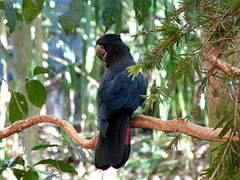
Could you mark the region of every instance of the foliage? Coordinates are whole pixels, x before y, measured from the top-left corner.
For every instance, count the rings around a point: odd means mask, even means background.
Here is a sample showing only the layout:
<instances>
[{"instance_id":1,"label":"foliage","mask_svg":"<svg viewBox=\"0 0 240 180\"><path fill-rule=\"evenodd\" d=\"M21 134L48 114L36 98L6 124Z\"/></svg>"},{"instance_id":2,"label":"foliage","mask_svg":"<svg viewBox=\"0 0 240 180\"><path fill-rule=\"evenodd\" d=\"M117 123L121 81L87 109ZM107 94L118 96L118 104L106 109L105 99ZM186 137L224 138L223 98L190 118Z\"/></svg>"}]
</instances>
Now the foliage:
<instances>
[{"instance_id":1,"label":"foliage","mask_svg":"<svg viewBox=\"0 0 240 180\"><path fill-rule=\"evenodd\" d=\"M149 9L151 6L151 0L134 0L133 3L134 8L135 12L136 18L139 24L140 25L144 23L144 21L149 14Z\"/></svg>"},{"instance_id":2,"label":"foliage","mask_svg":"<svg viewBox=\"0 0 240 180\"><path fill-rule=\"evenodd\" d=\"M83 5L83 1L81 0L82 1L77 0L73 0L69 5L69 11L66 12L59 17L59 22L63 28L66 33L69 33L74 30L77 25L78 25L80 21L82 16L83 16L83 9L84 9Z\"/></svg>"},{"instance_id":3,"label":"foliage","mask_svg":"<svg viewBox=\"0 0 240 180\"><path fill-rule=\"evenodd\" d=\"M7 168L11 169L16 178L20 180L20 179L27 180L38 180L39 178L39 174L43 173L42 171L38 170L35 166L42 164L43 165L49 165L55 167L58 171L63 172L74 174L77 174L77 171L69 164L64 161L53 159L44 159L36 163L32 166L27 165L26 161L24 160L22 156L19 156L15 157L5 161L0 167L0 169L1 173L6 170L7 170ZM38 144L40 145L36 145L32 150L37 150L55 147L59 145L49 144L50 145L44 144ZM53 175L56 176L56 174L48 173L48 178L52 177Z\"/></svg>"},{"instance_id":4,"label":"foliage","mask_svg":"<svg viewBox=\"0 0 240 180\"><path fill-rule=\"evenodd\" d=\"M36 66L33 71L33 76L40 75L41 74L56 75L55 73L48 68L45 68L41 66Z\"/></svg>"},{"instance_id":5,"label":"foliage","mask_svg":"<svg viewBox=\"0 0 240 180\"><path fill-rule=\"evenodd\" d=\"M44 159L46 160L42 160L36 163L34 166L41 164L48 164L53 166L59 170L63 172L69 172L67 173L77 174L77 172L74 168L63 161L51 159Z\"/></svg>"},{"instance_id":6,"label":"foliage","mask_svg":"<svg viewBox=\"0 0 240 180\"><path fill-rule=\"evenodd\" d=\"M26 98L24 94L19 92L15 92L14 90L11 90L11 98L9 104L9 121L12 123L16 122L17 120L21 120L27 118L28 114L28 106L27 99L30 101L32 105L37 106L35 107L41 108L43 104L45 104L47 96L47 93L45 88L39 80L31 79L32 80L27 80L25 83L25 89L27 94L27 98ZM37 66L33 71L34 76L37 75L42 74L49 73L52 71L45 68Z\"/></svg>"},{"instance_id":7,"label":"foliage","mask_svg":"<svg viewBox=\"0 0 240 180\"><path fill-rule=\"evenodd\" d=\"M41 108L43 104L45 104L46 99L47 95L47 93L45 87L43 86L39 80L28 80L25 85L26 92L29 100L34 106ZM36 90L37 88L37 92L36 94Z\"/></svg>"},{"instance_id":8,"label":"foliage","mask_svg":"<svg viewBox=\"0 0 240 180\"><path fill-rule=\"evenodd\" d=\"M28 107L27 102L25 97L22 93L18 92L12 92L11 94L11 98L9 104L9 121L12 123L16 122L15 121L23 119L27 117L28 113Z\"/></svg>"},{"instance_id":9,"label":"foliage","mask_svg":"<svg viewBox=\"0 0 240 180\"><path fill-rule=\"evenodd\" d=\"M46 0L40 0L36 1L30 0L23 0L22 9L24 20L28 23L29 23L34 20L37 16L42 11L43 5L45 1Z\"/></svg>"},{"instance_id":10,"label":"foliage","mask_svg":"<svg viewBox=\"0 0 240 180\"><path fill-rule=\"evenodd\" d=\"M107 30L120 19L121 13L121 7L122 9L121 1L119 0L102 0L102 5L103 3L102 10L102 15L103 19L106 29Z\"/></svg>"},{"instance_id":11,"label":"foliage","mask_svg":"<svg viewBox=\"0 0 240 180\"><path fill-rule=\"evenodd\" d=\"M177 3L171 0L160 1L154 0L136 0L132 1L108 0L73 0L62 5L54 1L44 1L22 0L20 6L18 1L0 1L0 8L5 14L9 33L13 33L17 23L26 23L34 26L35 19L41 12L44 32L44 41L54 50L46 52L50 56L43 61L52 68L45 68L41 66L37 66L25 82L16 88L9 85L11 96L9 103L9 119L11 123L27 117L30 110L29 102L38 108L42 108L46 101L47 91L42 82L42 74L53 83L57 79L63 86L65 99L63 101L66 106L68 98L73 105L62 111L69 111L68 120L75 123L72 119L80 119L80 129L85 132L96 130L96 108L92 108L96 101L96 83L102 70L99 63L93 53L96 39L104 32L114 33L115 32L124 34L126 41L131 46L131 51L134 57L139 57L138 64L128 68L129 74L133 78L140 72L145 72L149 87L145 103L145 113L166 119L190 115L188 120L194 119L197 123L206 124L207 111L202 99L207 100L204 89L212 77L223 80L227 87L238 86L238 80L231 77L217 76L214 70L206 71L201 60L206 47L220 47L222 58L234 66L239 65L236 61L239 52L238 48L239 30L239 0L226 1L186 0ZM143 130L136 130L135 135L141 137L142 145L135 142L133 146L141 146L140 150L136 149L132 158L126 168L131 169L138 167L143 171L139 177L145 178L157 172L161 176L168 175L181 168L173 163L165 164L167 150L161 148L165 143L155 143L162 139L160 132L151 132ZM239 166L239 143L230 140L217 146L213 152L216 156L209 168L203 172L205 176L218 179L233 179L238 176ZM215 128L222 127L221 137L227 134L240 134L238 105L236 91L232 95L232 103L227 102L219 105L217 114L218 122ZM26 167L20 170L11 163L3 163L3 169L10 167L17 178L39 177L35 168L21 164ZM46 164L54 166L59 170L76 174L76 170L67 165L62 161L50 159L39 160L39 164ZM76 151L84 162L85 152L75 146L67 139L67 145ZM179 141L188 139L176 134L169 146L177 147ZM44 144L32 150L53 147ZM16 89L22 86L26 87L23 91ZM65 77L63 81L54 75ZM134 43L129 35L133 35L135 39ZM38 52L38 48L34 47L33 52ZM82 42L78 47L76 41ZM216 92L213 96L221 96ZM50 46L53 41L56 41L54 45ZM50 55L57 56L51 59ZM14 159L10 162L19 162ZM134 24L132 29L129 24Z\"/></svg>"},{"instance_id":12,"label":"foliage","mask_svg":"<svg viewBox=\"0 0 240 180\"><path fill-rule=\"evenodd\" d=\"M232 49L234 42L234 38L238 37L238 33L239 28L237 22L240 16L236 16L238 6L236 1L229 2L223 1L214 2L210 1L184 1L180 8L170 13L163 21L161 26L155 31L160 33L160 40L151 48L148 51L143 65L141 65L142 69L153 70L156 68L161 69L168 56L174 51L174 58L172 74L174 78L179 79L187 77L191 83L195 82L194 74L198 74L198 77L202 79L200 81L204 82L204 79L210 77L201 68L199 61L200 54L207 46L217 46L221 48L224 53L224 57L229 61L236 65L236 60L234 61L237 52ZM234 179L234 178L239 170L239 162L238 153L239 147L238 142L233 142L230 140L229 142L221 144L215 148L216 157L211 167L203 173L211 178L209 179ZM219 127L223 127L223 129L219 136L222 137L228 133L232 136L240 133L238 110L238 100L236 99L236 103L232 106L226 104L218 108L217 116L219 121L215 128ZM202 40L203 44L199 43L198 39L194 38L194 33L201 29L205 35L205 39ZM153 98L147 98L145 104L152 104L158 98L154 97ZM132 68L131 74L137 73L140 69ZM180 47L188 48L187 49L179 52L175 50ZM154 32L154 30L138 34L138 36ZM236 86L239 85L235 82L231 82ZM214 11L209 11L210 7ZM237 99L238 94L234 94ZM152 92L149 97L153 96Z\"/></svg>"}]
</instances>

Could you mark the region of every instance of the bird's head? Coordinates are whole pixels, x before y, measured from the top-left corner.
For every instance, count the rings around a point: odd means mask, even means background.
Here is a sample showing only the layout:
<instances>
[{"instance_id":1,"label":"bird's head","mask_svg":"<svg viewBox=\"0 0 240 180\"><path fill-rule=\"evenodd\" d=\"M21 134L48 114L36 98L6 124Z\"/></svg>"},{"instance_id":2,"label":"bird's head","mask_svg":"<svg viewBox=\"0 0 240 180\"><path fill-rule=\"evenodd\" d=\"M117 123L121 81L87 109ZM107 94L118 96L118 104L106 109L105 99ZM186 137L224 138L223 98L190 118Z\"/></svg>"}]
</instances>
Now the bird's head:
<instances>
[{"instance_id":1,"label":"bird's head","mask_svg":"<svg viewBox=\"0 0 240 180\"><path fill-rule=\"evenodd\" d=\"M119 57L130 55L129 48L125 45L121 39L120 35L114 34L107 34L102 36L97 40L96 47L96 54L99 58L101 60L105 62L106 62L107 66L111 65L112 64L117 61L118 61Z\"/></svg>"}]
</instances>

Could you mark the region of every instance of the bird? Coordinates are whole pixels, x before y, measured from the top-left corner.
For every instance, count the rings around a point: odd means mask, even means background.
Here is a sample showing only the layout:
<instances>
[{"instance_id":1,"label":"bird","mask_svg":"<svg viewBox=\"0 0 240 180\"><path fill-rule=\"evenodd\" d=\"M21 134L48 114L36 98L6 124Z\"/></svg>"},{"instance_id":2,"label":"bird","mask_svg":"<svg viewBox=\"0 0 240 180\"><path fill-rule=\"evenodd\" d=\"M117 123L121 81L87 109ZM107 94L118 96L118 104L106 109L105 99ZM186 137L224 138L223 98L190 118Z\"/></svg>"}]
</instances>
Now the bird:
<instances>
[{"instance_id":1,"label":"bird","mask_svg":"<svg viewBox=\"0 0 240 180\"><path fill-rule=\"evenodd\" d=\"M96 54L100 60L104 62L106 66L106 69L101 78L97 93L97 121L100 131L98 140L95 151L94 163L96 168L104 170L108 169L109 167L113 167L117 169L125 165L126 161L128 160L131 148L130 139L130 121L135 110L144 103L146 92L146 81L143 75L140 73L134 78L130 77L128 69L129 66L135 65L134 61L129 48L122 40L120 35L116 34L105 34L98 39L96 43Z\"/></svg>"}]
</instances>

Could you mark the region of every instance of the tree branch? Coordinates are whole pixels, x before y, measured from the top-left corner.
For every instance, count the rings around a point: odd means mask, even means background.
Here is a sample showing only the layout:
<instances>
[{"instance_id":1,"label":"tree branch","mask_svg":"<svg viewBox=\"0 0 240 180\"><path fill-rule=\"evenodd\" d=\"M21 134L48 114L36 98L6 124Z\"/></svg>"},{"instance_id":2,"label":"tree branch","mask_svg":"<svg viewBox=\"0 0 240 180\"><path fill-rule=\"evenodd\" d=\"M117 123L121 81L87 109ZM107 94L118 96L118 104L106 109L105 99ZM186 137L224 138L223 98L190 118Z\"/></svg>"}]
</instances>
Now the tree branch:
<instances>
[{"instance_id":1,"label":"tree branch","mask_svg":"<svg viewBox=\"0 0 240 180\"><path fill-rule=\"evenodd\" d=\"M228 75L233 76L240 77L240 69L232 66L226 62L220 60L220 52L218 48L212 47L211 48L207 48L204 53L204 60L210 63L212 66L225 73Z\"/></svg>"},{"instance_id":2,"label":"tree branch","mask_svg":"<svg viewBox=\"0 0 240 180\"><path fill-rule=\"evenodd\" d=\"M191 123L180 118L172 120L161 120L157 118L149 116L142 115L134 116L131 122L131 128L146 128L153 129L161 131L170 132L180 132L187 135L203 140L214 141L227 141L229 138L229 134L222 138L219 138L218 135L222 129L220 128L213 130L213 128L205 127ZM12 125L7 127L0 132L0 139L5 138L13 134L21 131L39 123L48 122L56 125L63 129L66 134L71 138L73 142L83 148L90 149L94 148L96 145L98 137L98 133L91 139L86 139L79 137L76 131L70 123L50 115L43 115L31 117L27 119L18 121ZM234 140L238 140L238 138L234 136Z\"/></svg>"}]
</instances>

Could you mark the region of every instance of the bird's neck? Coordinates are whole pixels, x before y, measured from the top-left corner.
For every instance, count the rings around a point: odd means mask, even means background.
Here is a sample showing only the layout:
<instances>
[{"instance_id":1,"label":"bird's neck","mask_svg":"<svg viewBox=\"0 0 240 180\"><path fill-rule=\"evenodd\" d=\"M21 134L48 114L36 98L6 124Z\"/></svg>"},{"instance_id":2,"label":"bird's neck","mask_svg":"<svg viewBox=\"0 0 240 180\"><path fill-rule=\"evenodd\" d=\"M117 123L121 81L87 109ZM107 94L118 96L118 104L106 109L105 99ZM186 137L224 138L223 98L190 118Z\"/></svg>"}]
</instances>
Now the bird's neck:
<instances>
[{"instance_id":1,"label":"bird's neck","mask_svg":"<svg viewBox=\"0 0 240 180\"><path fill-rule=\"evenodd\" d=\"M118 56L120 57L115 57L111 59L106 62L106 67L109 68L113 68L119 66L121 64L125 63L129 61L133 61L133 59L131 55L129 54L130 55Z\"/></svg>"},{"instance_id":2,"label":"bird's neck","mask_svg":"<svg viewBox=\"0 0 240 180\"><path fill-rule=\"evenodd\" d=\"M111 63L109 67L107 67L110 71L114 71L116 72L124 70L126 67L130 66L135 64L132 58L128 57L125 57L123 60L119 61L115 62L117 63L112 64Z\"/></svg>"}]
</instances>

